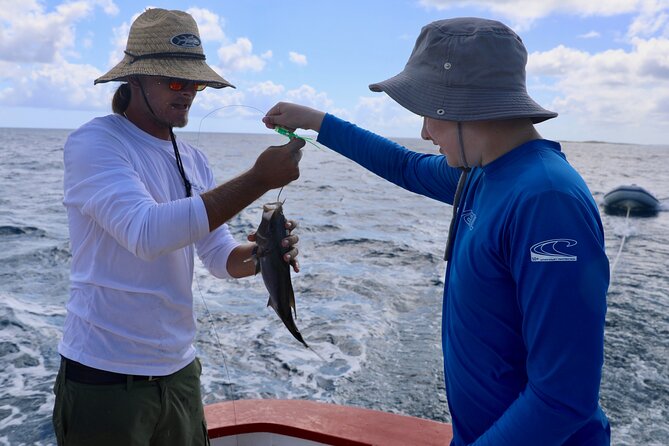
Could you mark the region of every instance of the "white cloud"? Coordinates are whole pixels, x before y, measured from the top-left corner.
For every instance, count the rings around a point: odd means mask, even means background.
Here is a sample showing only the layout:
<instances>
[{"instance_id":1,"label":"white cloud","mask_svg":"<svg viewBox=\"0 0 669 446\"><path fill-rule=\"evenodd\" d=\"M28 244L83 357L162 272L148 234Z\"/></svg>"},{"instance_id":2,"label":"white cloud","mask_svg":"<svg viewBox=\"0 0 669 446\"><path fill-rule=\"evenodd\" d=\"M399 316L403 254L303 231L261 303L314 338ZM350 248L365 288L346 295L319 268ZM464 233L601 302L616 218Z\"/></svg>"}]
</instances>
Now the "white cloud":
<instances>
[{"instance_id":1,"label":"white cloud","mask_svg":"<svg viewBox=\"0 0 669 446\"><path fill-rule=\"evenodd\" d=\"M356 106L353 110L347 112L351 119L364 127L381 134L391 136L405 136L419 138L422 119L418 116L402 107L385 94L378 94L373 96L360 97ZM414 133L402 135L398 135L398 129L411 129L415 129Z\"/></svg>"},{"instance_id":2,"label":"white cloud","mask_svg":"<svg viewBox=\"0 0 669 446\"><path fill-rule=\"evenodd\" d=\"M590 32L580 35L577 37L584 39L592 39L601 37L601 35L599 32L595 31L590 31Z\"/></svg>"},{"instance_id":3,"label":"white cloud","mask_svg":"<svg viewBox=\"0 0 669 446\"><path fill-rule=\"evenodd\" d=\"M251 42L248 38L243 37L237 39L235 43L219 48L218 53L219 59L226 69L226 71L262 71L266 63L264 59L258 56L253 54L253 46Z\"/></svg>"},{"instance_id":4,"label":"white cloud","mask_svg":"<svg viewBox=\"0 0 669 446\"><path fill-rule=\"evenodd\" d=\"M669 100L669 84L666 80L669 76L669 39L635 39L632 51L610 50L593 54L562 46L545 52L530 54L527 73L532 77L536 76L555 79L551 86L555 90L556 98L549 107L582 123L605 124L615 124L618 128L628 126L637 127L643 124L654 122L665 126L669 124L669 115L666 105Z\"/></svg>"},{"instance_id":5,"label":"white cloud","mask_svg":"<svg viewBox=\"0 0 669 446\"><path fill-rule=\"evenodd\" d=\"M54 11L47 12L42 3L34 0L16 2L4 1L0 10L0 59L32 63L49 63L55 61L59 56L76 49L78 42L75 30L75 24L90 15L96 6L101 7L108 14L115 14L119 11L111 0L86 1L82 0L59 4Z\"/></svg>"},{"instance_id":6,"label":"white cloud","mask_svg":"<svg viewBox=\"0 0 669 446\"><path fill-rule=\"evenodd\" d=\"M304 84L299 87L286 92L286 99L291 102L296 102L318 109L328 110L333 106L333 101L328 98L327 93L323 92L318 92L315 88L305 84Z\"/></svg>"},{"instance_id":7,"label":"white cloud","mask_svg":"<svg viewBox=\"0 0 669 446\"><path fill-rule=\"evenodd\" d=\"M225 41L226 37L222 27L223 21L217 14L209 10L201 8L194 8L196 7L187 9L188 13L192 15L196 22L199 30L201 39L203 42L210 41L217 41L221 42Z\"/></svg>"},{"instance_id":8,"label":"white cloud","mask_svg":"<svg viewBox=\"0 0 669 446\"><path fill-rule=\"evenodd\" d=\"M109 68L113 67L123 59L130 27L130 22L124 22L119 26L112 29L112 49L109 54L108 65ZM139 14L138 12L132 19L132 22Z\"/></svg>"},{"instance_id":9,"label":"white cloud","mask_svg":"<svg viewBox=\"0 0 669 446\"><path fill-rule=\"evenodd\" d=\"M646 0L641 6L641 11L631 24L628 30L628 36L633 37L638 36L643 37L647 37L659 34L664 37L669 37L669 1L665 0Z\"/></svg>"},{"instance_id":10,"label":"white cloud","mask_svg":"<svg viewBox=\"0 0 669 446\"><path fill-rule=\"evenodd\" d=\"M468 0L458 1L436 0L420 0L420 4L428 8L445 9L467 6L478 8L515 21L511 26L516 29L531 26L536 20L556 13L580 16L610 16L627 14L631 17L628 28L621 30L626 39L624 48L592 53L560 45L548 51L530 54L528 65L528 83L534 93L548 98L544 106L560 113L562 122L567 122L587 133L602 135L611 140L629 140L628 134L639 134L639 129L648 129L649 139L663 133L669 122L669 15L669 0L594 0L586 2L579 0L546 0L542 1L504 0ZM597 31L578 36L583 39L601 37Z\"/></svg>"},{"instance_id":11,"label":"white cloud","mask_svg":"<svg viewBox=\"0 0 669 446\"><path fill-rule=\"evenodd\" d=\"M290 51L289 54L289 60L294 63L298 65L306 66L307 64L307 56L296 52Z\"/></svg>"},{"instance_id":12,"label":"white cloud","mask_svg":"<svg viewBox=\"0 0 669 446\"><path fill-rule=\"evenodd\" d=\"M284 92L285 88L283 85L277 84L271 81L264 81L247 88L247 92L248 91L256 95L267 96L278 96Z\"/></svg>"},{"instance_id":13,"label":"white cloud","mask_svg":"<svg viewBox=\"0 0 669 446\"><path fill-rule=\"evenodd\" d=\"M111 88L94 87L92 80L98 77L100 73L98 69L90 65L72 64L64 60L59 60L55 64L34 64L30 66L13 66L9 80L12 86L0 92L0 104L13 106L40 107L58 109L64 109L73 108L81 110L88 109L110 109ZM0 65L3 70L8 63ZM15 94L18 90L22 94Z\"/></svg>"},{"instance_id":14,"label":"white cloud","mask_svg":"<svg viewBox=\"0 0 669 446\"><path fill-rule=\"evenodd\" d=\"M217 117L232 116L236 116L249 113L251 109L239 104L247 104L246 95L242 91L230 88L226 88L221 90L211 89L207 89L197 95L192 113L193 115L191 121L192 124L197 123L205 132L205 121L210 129L214 126Z\"/></svg>"},{"instance_id":15,"label":"white cloud","mask_svg":"<svg viewBox=\"0 0 669 446\"><path fill-rule=\"evenodd\" d=\"M653 9L658 10L667 9L666 0L591 0L587 1L577 0L463 0L456 1L450 0L419 0L419 4L427 8L433 8L439 10L446 10L459 7L472 7L486 11L491 11L496 15L510 19L515 22L511 26L515 29L519 30L527 28L536 20L547 16L553 13L564 13L579 16L607 16L637 12L645 4L649 10Z\"/></svg>"}]
</instances>

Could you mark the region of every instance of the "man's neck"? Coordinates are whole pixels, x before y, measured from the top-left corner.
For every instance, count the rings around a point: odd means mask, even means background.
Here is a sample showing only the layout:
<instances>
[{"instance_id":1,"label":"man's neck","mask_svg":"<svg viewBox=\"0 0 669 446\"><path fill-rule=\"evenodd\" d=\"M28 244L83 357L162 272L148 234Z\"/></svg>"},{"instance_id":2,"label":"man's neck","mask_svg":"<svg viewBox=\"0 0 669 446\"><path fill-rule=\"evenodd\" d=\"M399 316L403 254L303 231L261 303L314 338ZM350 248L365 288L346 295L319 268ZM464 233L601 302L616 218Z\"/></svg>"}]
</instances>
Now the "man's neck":
<instances>
[{"instance_id":1,"label":"man's neck","mask_svg":"<svg viewBox=\"0 0 669 446\"><path fill-rule=\"evenodd\" d=\"M149 111L136 110L136 107L129 107L124 114L125 117L137 127L143 131L157 138L170 141L170 128L167 126L158 122L154 117L148 115Z\"/></svg>"}]
</instances>

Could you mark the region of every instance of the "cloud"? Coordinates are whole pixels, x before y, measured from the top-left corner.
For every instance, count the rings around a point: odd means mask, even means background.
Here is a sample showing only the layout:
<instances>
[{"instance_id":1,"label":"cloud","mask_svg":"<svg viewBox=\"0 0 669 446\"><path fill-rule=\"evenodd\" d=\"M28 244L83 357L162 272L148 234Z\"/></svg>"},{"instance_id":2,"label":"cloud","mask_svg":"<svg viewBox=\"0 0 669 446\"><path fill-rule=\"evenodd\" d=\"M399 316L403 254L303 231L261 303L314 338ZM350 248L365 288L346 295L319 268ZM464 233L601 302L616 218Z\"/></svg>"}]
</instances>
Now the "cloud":
<instances>
[{"instance_id":1,"label":"cloud","mask_svg":"<svg viewBox=\"0 0 669 446\"><path fill-rule=\"evenodd\" d=\"M275 83L271 81L265 81L256 84L248 88L247 87L247 91L256 95L263 96L273 96L277 97L285 91L285 86Z\"/></svg>"},{"instance_id":2,"label":"cloud","mask_svg":"<svg viewBox=\"0 0 669 446\"><path fill-rule=\"evenodd\" d=\"M0 104L12 106L41 107L45 108L90 110L103 108L108 110L111 93L110 88L100 87L94 88L92 81L102 73L92 65L71 63L66 59L79 57L77 50L91 45L92 33L77 35L76 25L94 14L96 8L100 8L108 15L118 15L118 9L112 0L73 1L61 3L48 12L41 1L27 0L19 2L4 2L0 12L0 72L4 87L0 92Z\"/></svg>"},{"instance_id":3,"label":"cloud","mask_svg":"<svg viewBox=\"0 0 669 446\"><path fill-rule=\"evenodd\" d=\"M420 137L420 133L422 118L407 110L402 107L384 93L372 96L360 97L354 109L346 112L353 121L358 123L362 126L380 134L387 135L391 137L396 136ZM406 135L398 135L398 129L411 129L415 129L415 133Z\"/></svg>"},{"instance_id":4,"label":"cloud","mask_svg":"<svg viewBox=\"0 0 669 446\"><path fill-rule=\"evenodd\" d=\"M649 40L637 39L633 40L633 48L629 51L618 49L592 54L564 46L560 46L549 51L533 53L529 56L528 69L528 76L542 78L556 94L556 98L549 107L564 115L575 117L581 122L608 123L620 126L638 126L651 121L658 123L669 124L669 115L662 113L669 95L669 39L654 38Z\"/></svg>"},{"instance_id":5,"label":"cloud","mask_svg":"<svg viewBox=\"0 0 669 446\"><path fill-rule=\"evenodd\" d=\"M291 102L297 102L317 109L330 110L334 102L328 98L327 93L323 92L318 92L314 87L304 84L299 87L286 92L286 99Z\"/></svg>"},{"instance_id":6,"label":"cloud","mask_svg":"<svg viewBox=\"0 0 669 446\"><path fill-rule=\"evenodd\" d=\"M592 39L601 37L601 35L599 32L595 31L590 31L590 32L577 36L582 39Z\"/></svg>"},{"instance_id":7,"label":"cloud","mask_svg":"<svg viewBox=\"0 0 669 446\"><path fill-rule=\"evenodd\" d=\"M642 37L648 37L660 34L664 37L669 37L669 3L665 0L648 0L641 5L641 12L635 18L629 27L628 32L628 36L632 38L637 36Z\"/></svg>"},{"instance_id":8,"label":"cloud","mask_svg":"<svg viewBox=\"0 0 669 446\"><path fill-rule=\"evenodd\" d=\"M289 60L294 63L298 65L306 66L307 64L307 59L306 55L300 54L296 52L290 51L289 54Z\"/></svg>"},{"instance_id":9,"label":"cloud","mask_svg":"<svg viewBox=\"0 0 669 446\"><path fill-rule=\"evenodd\" d=\"M641 128L649 129L649 133L662 134L658 129L669 124L669 116L666 112L669 99L669 0L594 0L586 2L579 0L545 0L540 2L516 0L470 0L458 1L436 0L419 0L422 6L441 10L466 6L478 8L515 21L511 26L520 29L532 26L536 20L558 13L579 16L602 16L629 15L628 26L623 32L620 48L592 53L560 45L548 51L530 54L528 64L528 85L534 93L547 97L546 107L560 113L562 120L593 133L599 132L619 140L629 140L626 134L638 134ZM600 36L598 32L593 31L578 37L583 38L595 38Z\"/></svg>"},{"instance_id":10,"label":"cloud","mask_svg":"<svg viewBox=\"0 0 669 446\"><path fill-rule=\"evenodd\" d=\"M86 1L82 0L59 4L54 11L47 12L41 2L34 0L12 2L6 0L0 9L0 60L30 63L50 63L55 61L59 56L76 48L78 42L75 31L75 23L91 15L95 7L99 6L109 15L117 14L118 10L111 0Z\"/></svg>"},{"instance_id":11,"label":"cloud","mask_svg":"<svg viewBox=\"0 0 669 446\"><path fill-rule=\"evenodd\" d=\"M89 110L96 109L110 109L111 87L94 87L92 80L96 78L101 74L99 70L91 65L73 64L61 59L56 64L36 64L32 66L11 66L9 82L11 86L0 91L0 104L12 106L40 107L44 108ZM0 64L0 68L3 72L10 63L4 62Z\"/></svg>"},{"instance_id":12,"label":"cloud","mask_svg":"<svg viewBox=\"0 0 669 446\"><path fill-rule=\"evenodd\" d=\"M659 10L666 9L667 5L663 4L663 0L591 0L587 1L577 0L464 0L457 1L448 0L419 0L420 5L429 9L446 10L461 7L471 7L485 11L492 11L495 15L515 21L511 26L515 29L522 30L532 25L534 21L554 13L561 13L579 16L608 16L633 13L645 5L648 10Z\"/></svg>"},{"instance_id":13,"label":"cloud","mask_svg":"<svg viewBox=\"0 0 669 446\"><path fill-rule=\"evenodd\" d=\"M199 30L201 39L203 42L212 41L224 42L226 38L222 25L223 25L223 20L215 13L209 10L201 8L197 8L189 8L186 12L192 15L196 22Z\"/></svg>"},{"instance_id":14,"label":"cloud","mask_svg":"<svg viewBox=\"0 0 669 446\"><path fill-rule=\"evenodd\" d=\"M253 54L253 46L250 40L246 37L242 37L237 39L235 43L221 47L218 51L218 56L226 71L254 71L258 72L263 70L266 63L264 58Z\"/></svg>"},{"instance_id":15,"label":"cloud","mask_svg":"<svg viewBox=\"0 0 669 446\"><path fill-rule=\"evenodd\" d=\"M241 114L247 114L253 110L239 104L247 104L246 94L239 90L228 88L220 90L206 89L197 95L197 97L193 104L192 118L192 122L198 122L198 125L203 126L204 121L215 120L216 117L233 116L237 117ZM208 123L210 128L214 123ZM195 116L201 116L199 119Z\"/></svg>"}]
</instances>

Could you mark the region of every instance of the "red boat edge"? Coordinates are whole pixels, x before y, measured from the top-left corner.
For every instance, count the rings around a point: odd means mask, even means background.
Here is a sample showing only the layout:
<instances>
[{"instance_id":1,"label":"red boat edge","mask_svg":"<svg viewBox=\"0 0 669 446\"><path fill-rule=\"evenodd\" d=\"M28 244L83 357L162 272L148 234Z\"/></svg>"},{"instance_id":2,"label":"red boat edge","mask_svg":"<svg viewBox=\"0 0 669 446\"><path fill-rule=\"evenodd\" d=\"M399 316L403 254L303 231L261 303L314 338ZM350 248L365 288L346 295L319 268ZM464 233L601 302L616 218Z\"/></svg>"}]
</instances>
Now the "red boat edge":
<instances>
[{"instance_id":1,"label":"red boat edge","mask_svg":"<svg viewBox=\"0 0 669 446\"><path fill-rule=\"evenodd\" d=\"M452 436L452 429L450 424L420 418L349 406L303 400L257 399L259 400L240 400L217 403L205 406L205 414L210 439L223 438L255 433L269 433L337 446L365 446L372 445L395 446L418 445L429 446L434 445L444 446L450 443Z\"/></svg>"}]
</instances>

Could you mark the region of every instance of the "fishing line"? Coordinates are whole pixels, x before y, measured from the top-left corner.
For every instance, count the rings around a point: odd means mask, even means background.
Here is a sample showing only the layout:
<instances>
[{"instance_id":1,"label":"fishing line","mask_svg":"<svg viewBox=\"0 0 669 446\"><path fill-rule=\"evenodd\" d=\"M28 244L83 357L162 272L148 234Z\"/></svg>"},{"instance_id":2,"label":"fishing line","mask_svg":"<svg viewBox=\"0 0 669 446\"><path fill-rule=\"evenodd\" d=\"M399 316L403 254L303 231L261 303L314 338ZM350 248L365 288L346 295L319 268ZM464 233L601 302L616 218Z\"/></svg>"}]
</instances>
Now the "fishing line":
<instances>
[{"instance_id":1,"label":"fishing line","mask_svg":"<svg viewBox=\"0 0 669 446\"><path fill-rule=\"evenodd\" d=\"M234 387L234 384L231 379L230 372L223 349L222 343L214 322L213 316L206 302L198 276L194 268L193 269L193 274L197 289L209 320L211 331L213 331L219 354L222 360L229 388L230 389L228 397L232 403L234 424L237 425L237 415L235 402L237 399L236 391ZM189 231L189 239L192 240L192 228L191 224L192 206L189 206L189 217L188 221ZM239 444L239 440L238 436L235 436L237 445Z\"/></svg>"},{"instance_id":2,"label":"fishing line","mask_svg":"<svg viewBox=\"0 0 669 446\"><path fill-rule=\"evenodd\" d=\"M613 274L617 265L618 261L620 257L626 240L629 232L625 230L622 236L621 243L618 250L617 254L611 267L610 274L610 282L614 281L613 280ZM627 212L625 220L625 224L628 229L629 227L629 218L631 211L631 206L627 206Z\"/></svg>"},{"instance_id":3,"label":"fishing line","mask_svg":"<svg viewBox=\"0 0 669 446\"><path fill-rule=\"evenodd\" d=\"M224 352L222 343L214 320L213 315L208 306L198 277L195 271L193 273L197 290L200 296L206 314L215 339L219 354L222 360L226 376L230 390L229 396L232 403L235 426L237 423L237 415L235 402L237 398L236 392L231 378L229 369ZM198 132L196 146L199 146L202 124L204 120L212 114L225 108L234 107L242 107L254 110L264 115L267 113L262 110L252 106L240 104L231 104L214 109L201 118L198 127ZM289 138L300 138L321 150L322 148L313 142L312 138L299 136L285 128L277 126L273 129L278 133ZM189 233L192 239L191 215L192 209L189 207ZM323 357L311 348L308 349L315 353L321 360L326 361ZM277 202L279 201L283 188L281 186L277 198Z\"/></svg>"},{"instance_id":4,"label":"fishing line","mask_svg":"<svg viewBox=\"0 0 669 446\"><path fill-rule=\"evenodd\" d=\"M223 106L219 107L211 111L201 118L198 127L198 134L197 139L196 146L199 146L199 140L201 132L202 122L209 116L214 113L226 108L233 107L242 107L251 109L256 111L260 113L264 116L266 112L256 107L248 105L240 104L230 104ZM289 138L296 138L301 139L310 144L314 146L320 150L324 150L319 145L314 142L313 138L300 136L293 132L283 127L275 126L273 130L280 134Z\"/></svg>"}]
</instances>

